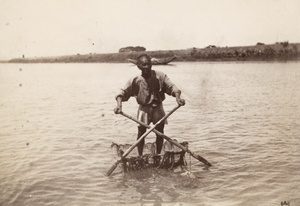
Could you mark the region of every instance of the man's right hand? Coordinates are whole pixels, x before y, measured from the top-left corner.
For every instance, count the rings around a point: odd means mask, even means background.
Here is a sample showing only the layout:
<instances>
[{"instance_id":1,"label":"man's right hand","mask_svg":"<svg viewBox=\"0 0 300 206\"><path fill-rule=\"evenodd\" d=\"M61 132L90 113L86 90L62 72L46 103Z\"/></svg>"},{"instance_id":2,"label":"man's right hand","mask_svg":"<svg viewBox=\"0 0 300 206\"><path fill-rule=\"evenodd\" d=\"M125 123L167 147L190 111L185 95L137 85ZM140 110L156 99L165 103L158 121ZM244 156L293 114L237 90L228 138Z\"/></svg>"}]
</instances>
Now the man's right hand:
<instances>
[{"instance_id":1,"label":"man's right hand","mask_svg":"<svg viewBox=\"0 0 300 206\"><path fill-rule=\"evenodd\" d=\"M117 106L114 110L115 115L116 114L120 114L122 111L122 97L120 96L118 96L116 100L117 100Z\"/></svg>"},{"instance_id":2,"label":"man's right hand","mask_svg":"<svg viewBox=\"0 0 300 206\"><path fill-rule=\"evenodd\" d=\"M118 106L114 109L114 113L116 114L120 114L122 111L122 107Z\"/></svg>"}]
</instances>

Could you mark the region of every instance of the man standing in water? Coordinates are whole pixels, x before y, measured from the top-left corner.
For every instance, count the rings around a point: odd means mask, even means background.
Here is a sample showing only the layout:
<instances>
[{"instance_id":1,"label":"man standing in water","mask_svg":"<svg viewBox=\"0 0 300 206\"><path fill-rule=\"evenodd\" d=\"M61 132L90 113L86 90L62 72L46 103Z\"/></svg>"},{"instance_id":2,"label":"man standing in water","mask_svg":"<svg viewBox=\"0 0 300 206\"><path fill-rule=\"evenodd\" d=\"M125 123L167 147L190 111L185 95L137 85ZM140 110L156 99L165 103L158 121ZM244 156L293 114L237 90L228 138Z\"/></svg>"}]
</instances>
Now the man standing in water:
<instances>
[{"instance_id":1,"label":"man standing in water","mask_svg":"<svg viewBox=\"0 0 300 206\"><path fill-rule=\"evenodd\" d=\"M138 115L138 119L148 125L152 122L154 124L158 122L165 114L162 103L165 99L165 93L172 96L176 98L177 103L182 106L185 105L185 100L180 98L181 92L171 81L164 73L150 69L152 68L151 58L145 54L141 54L137 59L137 67L141 70L141 74L129 80L124 88L120 92L116 97L117 107L113 110L117 114L121 113L122 109L122 102L127 100L132 96L136 97L137 103L139 104ZM157 154L160 154L162 148L163 142L163 138L157 135L156 136L156 149ZM146 128L140 125L139 124L137 139L138 139L146 132ZM143 149L145 141L144 138L138 145L138 152L141 157L143 154ZM165 121L155 127L159 132L164 133L164 129Z\"/></svg>"}]
</instances>

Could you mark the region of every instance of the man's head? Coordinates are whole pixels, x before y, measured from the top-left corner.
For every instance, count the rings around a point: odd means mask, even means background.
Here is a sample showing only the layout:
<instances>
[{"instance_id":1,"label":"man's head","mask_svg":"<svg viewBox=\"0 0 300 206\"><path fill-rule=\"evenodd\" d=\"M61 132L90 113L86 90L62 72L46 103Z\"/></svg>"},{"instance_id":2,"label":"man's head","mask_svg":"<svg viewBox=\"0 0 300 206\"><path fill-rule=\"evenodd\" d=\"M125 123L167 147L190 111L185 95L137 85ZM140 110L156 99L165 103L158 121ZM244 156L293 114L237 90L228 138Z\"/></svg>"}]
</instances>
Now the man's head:
<instances>
[{"instance_id":1,"label":"man's head","mask_svg":"<svg viewBox=\"0 0 300 206\"><path fill-rule=\"evenodd\" d=\"M152 63L151 64L151 59L147 54L143 54L139 56L138 56L137 60L137 64L138 68L142 71L142 76L145 77L149 77L151 73Z\"/></svg>"}]
</instances>

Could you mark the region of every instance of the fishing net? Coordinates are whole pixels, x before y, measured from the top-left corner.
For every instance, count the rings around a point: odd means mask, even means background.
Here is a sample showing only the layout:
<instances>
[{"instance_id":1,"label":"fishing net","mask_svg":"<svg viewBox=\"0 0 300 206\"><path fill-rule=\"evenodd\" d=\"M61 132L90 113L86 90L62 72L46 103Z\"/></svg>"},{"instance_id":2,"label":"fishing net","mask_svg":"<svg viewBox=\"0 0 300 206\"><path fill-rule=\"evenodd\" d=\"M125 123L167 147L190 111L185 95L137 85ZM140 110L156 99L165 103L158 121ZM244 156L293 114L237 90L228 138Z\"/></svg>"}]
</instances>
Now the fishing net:
<instances>
[{"instance_id":1,"label":"fishing net","mask_svg":"<svg viewBox=\"0 0 300 206\"><path fill-rule=\"evenodd\" d=\"M138 156L137 148L134 149L127 157L123 159L122 164L124 172L135 171L147 168L155 168L174 169L178 167L186 167L187 164L185 158L185 151L184 151L166 140L162 148L161 154L156 154L156 143L147 143L144 145L143 156ZM112 143L111 147L114 154L117 158L121 158L124 153L131 145L127 144L122 144ZM188 149L188 142L184 141L185 142L179 143Z\"/></svg>"}]
</instances>

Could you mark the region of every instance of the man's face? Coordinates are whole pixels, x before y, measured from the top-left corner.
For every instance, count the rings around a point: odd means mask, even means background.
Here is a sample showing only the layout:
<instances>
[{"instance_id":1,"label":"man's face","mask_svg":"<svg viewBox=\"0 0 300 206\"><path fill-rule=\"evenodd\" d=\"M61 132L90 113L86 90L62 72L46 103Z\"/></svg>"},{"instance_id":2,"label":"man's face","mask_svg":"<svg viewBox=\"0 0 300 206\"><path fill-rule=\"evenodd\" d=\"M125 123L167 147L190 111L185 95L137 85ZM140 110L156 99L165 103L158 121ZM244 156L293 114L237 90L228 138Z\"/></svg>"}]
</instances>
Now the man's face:
<instances>
[{"instance_id":1,"label":"man's face","mask_svg":"<svg viewBox=\"0 0 300 206\"><path fill-rule=\"evenodd\" d=\"M151 73L151 69L152 65L151 60L150 60L147 58L142 58L141 60L140 58L140 63L138 67L142 72L142 76L147 77L149 77Z\"/></svg>"}]
</instances>

